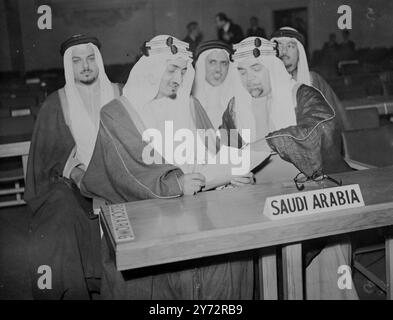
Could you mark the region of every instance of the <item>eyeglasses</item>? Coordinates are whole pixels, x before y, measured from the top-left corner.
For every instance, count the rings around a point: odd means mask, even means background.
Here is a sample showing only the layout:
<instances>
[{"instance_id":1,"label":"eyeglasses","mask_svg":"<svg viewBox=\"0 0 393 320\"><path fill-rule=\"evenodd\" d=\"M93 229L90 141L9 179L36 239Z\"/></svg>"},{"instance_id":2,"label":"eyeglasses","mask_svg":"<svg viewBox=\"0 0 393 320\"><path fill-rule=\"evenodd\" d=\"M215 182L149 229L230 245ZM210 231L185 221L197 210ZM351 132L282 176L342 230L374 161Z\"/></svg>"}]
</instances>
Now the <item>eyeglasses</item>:
<instances>
[{"instance_id":1,"label":"eyeglasses","mask_svg":"<svg viewBox=\"0 0 393 320\"><path fill-rule=\"evenodd\" d=\"M339 181L325 174L324 175L322 171L318 171L314 173L309 177L305 175L305 174L301 172L298 174L296 176L293 180L294 180L297 190L300 191L304 190L305 186L305 183L309 181L320 182L324 180L328 180L334 183L339 186L343 185L342 184L342 180L340 179Z\"/></svg>"}]
</instances>

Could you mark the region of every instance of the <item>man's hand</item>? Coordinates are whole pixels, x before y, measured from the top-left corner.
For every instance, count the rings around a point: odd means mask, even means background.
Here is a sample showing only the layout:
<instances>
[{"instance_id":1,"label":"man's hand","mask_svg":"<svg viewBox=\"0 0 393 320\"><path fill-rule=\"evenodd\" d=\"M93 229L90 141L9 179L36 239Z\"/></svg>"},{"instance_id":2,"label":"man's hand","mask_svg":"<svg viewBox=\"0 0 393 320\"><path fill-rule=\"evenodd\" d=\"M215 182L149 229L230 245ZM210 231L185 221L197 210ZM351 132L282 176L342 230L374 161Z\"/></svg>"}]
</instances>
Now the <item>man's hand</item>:
<instances>
[{"instance_id":1,"label":"man's hand","mask_svg":"<svg viewBox=\"0 0 393 320\"><path fill-rule=\"evenodd\" d=\"M232 178L231 183L233 186L240 187L247 185L253 184L255 183L254 174L251 172L243 176L240 176Z\"/></svg>"},{"instance_id":2,"label":"man's hand","mask_svg":"<svg viewBox=\"0 0 393 320\"><path fill-rule=\"evenodd\" d=\"M192 195L201 190L201 189L205 184L205 178L202 174L198 173L194 173L190 174L186 174L180 177L179 180L184 195Z\"/></svg>"},{"instance_id":3,"label":"man's hand","mask_svg":"<svg viewBox=\"0 0 393 320\"><path fill-rule=\"evenodd\" d=\"M82 169L78 167L74 167L71 172L70 175L71 180L75 181L74 182L78 187L80 190L80 184L82 180L85 173L86 172Z\"/></svg>"}]
</instances>

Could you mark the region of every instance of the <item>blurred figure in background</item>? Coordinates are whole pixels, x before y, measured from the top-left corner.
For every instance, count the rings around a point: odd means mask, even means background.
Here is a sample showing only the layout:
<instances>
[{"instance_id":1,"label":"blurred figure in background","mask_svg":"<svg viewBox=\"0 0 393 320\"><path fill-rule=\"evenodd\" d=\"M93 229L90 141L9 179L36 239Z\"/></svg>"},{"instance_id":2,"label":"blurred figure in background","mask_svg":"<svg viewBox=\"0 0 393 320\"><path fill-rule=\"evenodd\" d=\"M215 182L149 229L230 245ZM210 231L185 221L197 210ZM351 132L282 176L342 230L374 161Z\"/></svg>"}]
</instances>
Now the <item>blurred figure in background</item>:
<instances>
[{"instance_id":1,"label":"blurred figure in background","mask_svg":"<svg viewBox=\"0 0 393 320\"><path fill-rule=\"evenodd\" d=\"M349 31L345 28L342 32L343 41L340 45L340 49L339 53L340 61L352 60L355 59L355 43L351 40L349 39L350 35Z\"/></svg>"},{"instance_id":2,"label":"blurred figure in background","mask_svg":"<svg viewBox=\"0 0 393 320\"><path fill-rule=\"evenodd\" d=\"M330 33L332 34L329 34L329 39L328 41L324 43L322 51L322 63L326 69L325 70L325 75L327 78L331 78L337 76L338 74L337 70L337 66L339 59L339 53L340 47L336 40L336 36L334 33Z\"/></svg>"},{"instance_id":3,"label":"blurred figure in background","mask_svg":"<svg viewBox=\"0 0 393 320\"><path fill-rule=\"evenodd\" d=\"M227 17L225 13L218 13L216 16L216 22L218 35L218 39L225 42L229 44L233 44L239 42L244 38L244 34L240 26L236 24L235 24Z\"/></svg>"},{"instance_id":4,"label":"blurred figure in background","mask_svg":"<svg viewBox=\"0 0 393 320\"><path fill-rule=\"evenodd\" d=\"M189 50L194 53L200 42L202 41L203 35L200 30L199 27L198 23L195 21L191 21L193 22L188 23L186 27L187 29L187 36L182 40L185 42L189 44Z\"/></svg>"},{"instance_id":5,"label":"blurred figure in background","mask_svg":"<svg viewBox=\"0 0 393 320\"><path fill-rule=\"evenodd\" d=\"M259 22L257 17L254 16L250 18L250 27L247 31L247 37L256 36L266 38L265 30L259 26Z\"/></svg>"}]
</instances>

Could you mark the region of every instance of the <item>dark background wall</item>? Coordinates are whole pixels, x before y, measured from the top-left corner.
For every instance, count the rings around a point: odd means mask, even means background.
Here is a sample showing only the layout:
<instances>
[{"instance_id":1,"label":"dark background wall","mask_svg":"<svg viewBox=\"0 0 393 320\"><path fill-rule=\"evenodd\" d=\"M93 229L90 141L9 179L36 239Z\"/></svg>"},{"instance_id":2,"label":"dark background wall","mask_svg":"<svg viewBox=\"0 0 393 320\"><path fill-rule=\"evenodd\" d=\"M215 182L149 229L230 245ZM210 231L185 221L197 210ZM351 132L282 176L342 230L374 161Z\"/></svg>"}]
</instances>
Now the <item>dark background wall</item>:
<instances>
[{"instance_id":1,"label":"dark background wall","mask_svg":"<svg viewBox=\"0 0 393 320\"><path fill-rule=\"evenodd\" d=\"M321 48L331 32L335 32L339 41L341 41L341 32L337 26L337 8L344 2L340 0L109 0L0 0L0 71L15 71L16 66L25 68L25 71L61 68L62 64L61 57L57 54L60 43L69 36L76 33L88 33L98 36L103 44L102 52L106 64L122 64L132 62L141 44L156 34L171 34L180 38L185 36L185 25L194 19L199 22L206 40L216 38L216 33L214 17L217 12L223 11L246 31L250 16L256 15L260 21L269 36L274 28L274 11L286 9L303 7L307 8L307 28L310 52ZM353 27L351 37L359 47L393 47L393 0L348 0L344 3L351 6L353 15ZM36 10L40 4L49 4L53 12L53 30L39 30L37 26L38 15ZM15 21L15 11L6 10L10 1L17 3L12 6L18 10L20 25L19 29L12 25ZM15 53L20 42L22 52ZM20 55L22 60L18 62Z\"/></svg>"}]
</instances>

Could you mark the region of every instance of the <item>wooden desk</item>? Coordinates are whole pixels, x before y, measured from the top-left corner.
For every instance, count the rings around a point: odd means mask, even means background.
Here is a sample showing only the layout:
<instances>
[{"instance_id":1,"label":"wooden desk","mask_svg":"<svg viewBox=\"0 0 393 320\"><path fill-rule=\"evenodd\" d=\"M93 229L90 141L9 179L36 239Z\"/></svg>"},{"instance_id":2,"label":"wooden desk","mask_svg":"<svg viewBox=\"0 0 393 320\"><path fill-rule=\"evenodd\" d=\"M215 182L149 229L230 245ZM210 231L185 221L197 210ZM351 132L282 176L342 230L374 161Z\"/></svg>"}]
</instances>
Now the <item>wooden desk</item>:
<instances>
[{"instance_id":1,"label":"wooden desk","mask_svg":"<svg viewBox=\"0 0 393 320\"><path fill-rule=\"evenodd\" d=\"M341 234L360 230L393 225L393 167L365 170L334 176L342 179L344 184L359 184L367 207L317 214L305 217L290 218L279 221L271 221L262 214L266 197L297 192L293 183L262 184L241 188L207 192L170 200L161 200L155 199L125 204L135 235L135 240L124 244L115 244L111 232L112 225L108 213L108 207L103 207L101 215L104 232L108 235L115 252L116 265L118 270L132 269L252 249L267 248L277 245L284 245L283 259L285 299L302 299L301 248L300 242L304 240ZM262 268L270 270L275 269L275 257L273 252L266 252L262 259ZM276 282L270 278L270 283L264 283L263 296L269 298L277 298L277 293L273 288ZM389 239L387 250L388 270L392 276L392 245ZM305 191L333 186L322 181L319 186L307 187ZM392 295L392 285L389 290Z\"/></svg>"},{"instance_id":2,"label":"wooden desk","mask_svg":"<svg viewBox=\"0 0 393 320\"><path fill-rule=\"evenodd\" d=\"M377 108L379 115L386 115L393 114L393 96L386 97L382 96L374 96L360 99L343 100L342 102L346 110L355 110L371 108Z\"/></svg>"}]
</instances>

